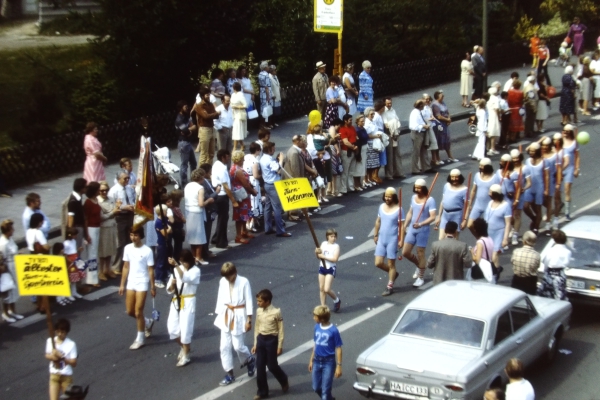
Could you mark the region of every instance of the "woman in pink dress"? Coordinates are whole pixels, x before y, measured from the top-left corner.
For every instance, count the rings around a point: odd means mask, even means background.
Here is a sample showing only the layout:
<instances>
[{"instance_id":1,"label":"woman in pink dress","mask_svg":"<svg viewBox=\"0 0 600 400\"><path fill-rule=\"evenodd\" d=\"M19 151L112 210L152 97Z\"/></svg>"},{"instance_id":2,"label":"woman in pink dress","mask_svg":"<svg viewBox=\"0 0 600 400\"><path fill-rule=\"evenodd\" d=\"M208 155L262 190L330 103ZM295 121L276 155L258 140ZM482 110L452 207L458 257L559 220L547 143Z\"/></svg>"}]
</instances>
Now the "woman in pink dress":
<instances>
[{"instance_id":1,"label":"woman in pink dress","mask_svg":"<svg viewBox=\"0 0 600 400\"><path fill-rule=\"evenodd\" d=\"M89 182L97 182L105 180L104 164L108 159L102 154L102 146L97 138L98 130L97 125L93 122L89 122L86 126L85 131L86 135L84 139L84 149L87 157L84 166L84 170L83 177Z\"/></svg>"}]
</instances>

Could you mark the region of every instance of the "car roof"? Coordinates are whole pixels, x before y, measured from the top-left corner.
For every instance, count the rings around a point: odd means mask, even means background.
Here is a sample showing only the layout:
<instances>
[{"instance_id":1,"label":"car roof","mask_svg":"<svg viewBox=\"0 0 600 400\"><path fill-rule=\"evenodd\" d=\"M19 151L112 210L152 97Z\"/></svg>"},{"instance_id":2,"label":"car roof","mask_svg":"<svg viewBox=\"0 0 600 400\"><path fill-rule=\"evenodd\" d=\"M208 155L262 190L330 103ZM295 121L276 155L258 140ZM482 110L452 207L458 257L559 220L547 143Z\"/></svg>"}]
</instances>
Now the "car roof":
<instances>
[{"instance_id":1,"label":"car roof","mask_svg":"<svg viewBox=\"0 0 600 400\"><path fill-rule=\"evenodd\" d=\"M424 309L449 314L454 314L476 319L481 319L487 321L491 320L510 304L525 296L522 291L503 286L495 285L483 282L463 281L454 280L444 282L435 286L416 298L408 304L407 308Z\"/></svg>"},{"instance_id":2,"label":"car roof","mask_svg":"<svg viewBox=\"0 0 600 400\"><path fill-rule=\"evenodd\" d=\"M568 238L570 236L600 241L600 216L588 215L586 216L578 217L578 218L570 222L561 228Z\"/></svg>"}]
</instances>

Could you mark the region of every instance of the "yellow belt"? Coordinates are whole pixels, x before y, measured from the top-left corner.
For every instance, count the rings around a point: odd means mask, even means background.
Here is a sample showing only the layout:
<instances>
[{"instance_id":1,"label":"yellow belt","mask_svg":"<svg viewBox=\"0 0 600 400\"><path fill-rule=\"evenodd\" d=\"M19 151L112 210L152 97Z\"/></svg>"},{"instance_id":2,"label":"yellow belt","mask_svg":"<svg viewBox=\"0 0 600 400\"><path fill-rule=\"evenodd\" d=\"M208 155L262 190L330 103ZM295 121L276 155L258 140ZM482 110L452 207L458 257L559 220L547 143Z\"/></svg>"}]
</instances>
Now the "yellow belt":
<instances>
[{"instance_id":1,"label":"yellow belt","mask_svg":"<svg viewBox=\"0 0 600 400\"><path fill-rule=\"evenodd\" d=\"M179 308L180 310L184 308L185 304L185 298L191 298L195 297L195 294L189 294L187 295L180 295L179 298ZM173 303L177 301L177 296L174 296L172 299Z\"/></svg>"},{"instance_id":2,"label":"yellow belt","mask_svg":"<svg viewBox=\"0 0 600 400\"><path fill-rule=\"evenodd\" d=\"M245 304L241 304L243 305L234 306L230 305L226 305L227 309L225 315L225 326L229 325L229 330L232 331L234 327L234 323L235 319L234 314L235 316L235 309L241 309L245 308ZM231 309L234 313L228 325L229 313L229 312Z\"/></svg>"}]
</instances>

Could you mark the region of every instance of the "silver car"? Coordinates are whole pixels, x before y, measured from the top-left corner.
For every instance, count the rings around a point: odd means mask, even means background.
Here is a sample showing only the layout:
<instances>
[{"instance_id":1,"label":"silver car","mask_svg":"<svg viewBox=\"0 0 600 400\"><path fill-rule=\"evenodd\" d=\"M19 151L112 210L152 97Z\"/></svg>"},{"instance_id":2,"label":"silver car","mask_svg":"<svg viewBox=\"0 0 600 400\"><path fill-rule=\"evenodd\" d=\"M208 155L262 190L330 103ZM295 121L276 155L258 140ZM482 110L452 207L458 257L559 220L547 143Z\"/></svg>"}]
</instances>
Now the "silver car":
<instances>
[{"instance_id":1,"label":"silver car","mask_svg":"<svg viewBox=\"0 0 600 400\"><path fill-rule=\"evenodd\" d=\"M377 399L480 399L487 388L501 386L505 380L503 370L509 358L518 357L526 366L542 355L552 362L557 352L559 340L569 326L571 307L569 302L530 296L519 290L480 282L448 281L435 286L408 304L388 334L359 355L357 361L355 389L366 397Z\"/></svg>"},{"instance_id":2,"label":"silver car","mask_svg":"<svg viewBox=\"0 0 600 400\"><path fill-rule=\"evenodd\" d=\"M579 300L589 303L600 304L600 216L582 216L565 225L562 229L567 236L568 241L567 246L571 249L572 257L568 267L565 271L567 278L566 287L568 298ZM541 254L542 258L555 243L551 239L544 249ZM538 273L538 277L542 277L544 270L543 264L541 264Z\"/></svg>"}]
</instances>

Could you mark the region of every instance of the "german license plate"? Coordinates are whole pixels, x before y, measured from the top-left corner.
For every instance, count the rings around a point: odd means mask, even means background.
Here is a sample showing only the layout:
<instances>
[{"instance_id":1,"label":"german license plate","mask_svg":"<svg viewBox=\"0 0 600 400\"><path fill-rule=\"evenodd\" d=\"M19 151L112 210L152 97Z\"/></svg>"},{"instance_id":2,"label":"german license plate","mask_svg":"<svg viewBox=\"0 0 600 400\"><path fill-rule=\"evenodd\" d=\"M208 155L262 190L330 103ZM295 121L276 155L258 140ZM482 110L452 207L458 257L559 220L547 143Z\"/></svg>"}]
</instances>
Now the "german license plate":
<instances>
[{"instance_id":1,"label":"german license plate","mask_svg":"<svg viewBox=\"0 0 600 400\"><path fill-rule=\"evenodd\" d=\"M424 386L419 386L417 385L398 382L390 381L390 388L395 391L417 395L422 396L428 396L428 388Z\"/></svg>"},{"instance_id":2,"label":"german license plate","mask_svg":"<svg viewBox=\"0 0 600 400\"><path fill-rule=\"evenodd\" d=\"M585 287L585 282L583 281L574 280L570 279L567 279L566 283L566 287L576 289L584 289Z\"/></svg>"}]
</instances>

